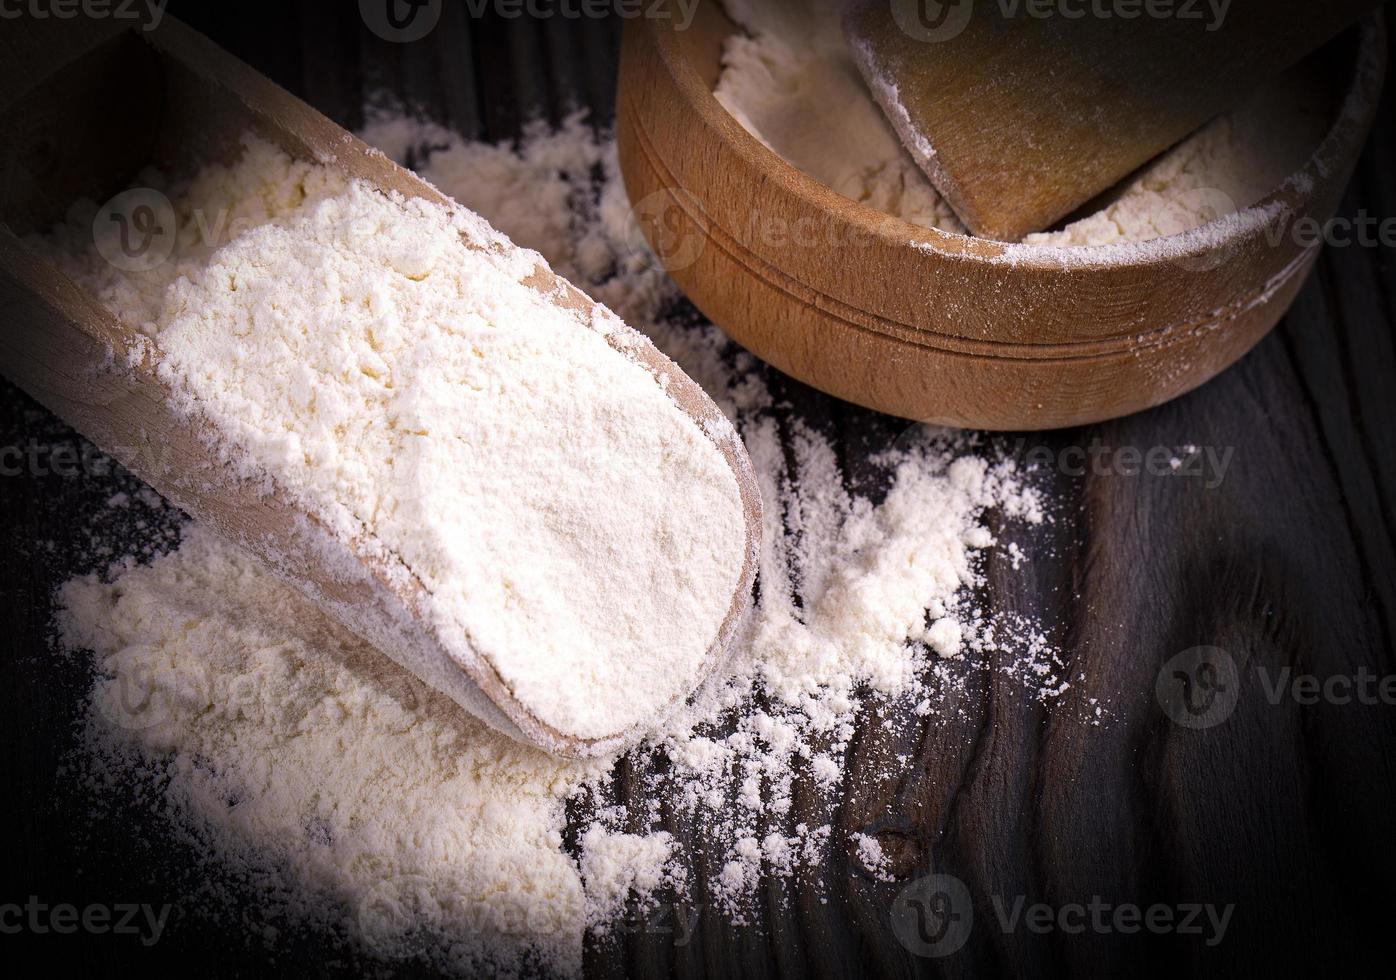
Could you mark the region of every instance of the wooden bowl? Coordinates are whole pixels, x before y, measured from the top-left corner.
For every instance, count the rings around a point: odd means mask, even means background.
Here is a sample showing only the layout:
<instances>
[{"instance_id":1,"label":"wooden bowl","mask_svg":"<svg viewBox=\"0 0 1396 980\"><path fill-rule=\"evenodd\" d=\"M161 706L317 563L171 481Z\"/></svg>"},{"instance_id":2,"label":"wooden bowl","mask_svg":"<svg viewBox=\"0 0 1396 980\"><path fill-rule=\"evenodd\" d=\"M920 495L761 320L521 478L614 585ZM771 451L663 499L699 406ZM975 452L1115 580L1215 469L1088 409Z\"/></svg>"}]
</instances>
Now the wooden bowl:
<instances>
[{"instance_id":1,"label":"wooden bowl","mask_svg":"<svg viewBox=\"0 0 1396 980\"><path fill-rule=\"evenodd\" d=\"M1387 34L1379 14L1317 55L1332 86L1333 124L1305 167L1255 206L1189 232L1144 243L1078 248L1017 246L921 228L843 197L780 158L742 128L712 95L724 40L737 29L712 0L704 0L687 31L666 19L636 19L626 29L621 61L617 126L621 166L638 223L657 254L694 303L729 335L777 368L827 393L892 415L949 425L999 430L1056 428L1116 417L1165 402L1211 379L1247 352L1275 325L1292 301L1320 251L1296 222L1332 218L1372 123L1385 66Z\"/></svg>"}]
</instances>

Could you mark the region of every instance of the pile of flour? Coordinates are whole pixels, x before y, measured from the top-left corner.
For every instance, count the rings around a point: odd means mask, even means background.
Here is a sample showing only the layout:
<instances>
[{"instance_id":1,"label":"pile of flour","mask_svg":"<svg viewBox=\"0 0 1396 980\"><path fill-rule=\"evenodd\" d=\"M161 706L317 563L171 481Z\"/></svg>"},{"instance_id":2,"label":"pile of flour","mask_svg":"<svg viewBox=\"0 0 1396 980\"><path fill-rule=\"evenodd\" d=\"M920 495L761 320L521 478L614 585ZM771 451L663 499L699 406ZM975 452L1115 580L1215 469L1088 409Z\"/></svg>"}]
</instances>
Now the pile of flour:
<instances>
[{"instance_id":1,"label":"pile of flour","mask_svg":"<svg viewBox=\"0 0 1396 980\"><path fill-rule=\"evenodd\" d=\"M703 385L736 422L753 457L767 511L758 604L727 665L663 729L623 759L561 764L487 729L340 630L264 570L199 527L186 528L180 548L144 566L132 561L65 586L61 625L65 648L94 651L97 669L88 728L92 770L100 787L132 781L157 795L175 823L240 879L283 882L288 901L263 913L275 922L304 915L389 957L410 955L460 973L515 970L534 962L566 975L579 971L585 934L602 934L629 909L662 900L704 906L741 922L764 896L763 883L824 867L849 844L834 823L852 738L864 713L878 709L881 724L913 733L956 707L941 702L989 671L1020 681L1032 695L1088 718L1099 708L1077 700L1064 662L1036 623L983 609L975 597L985 554L998 547L987 521L1028 528L1051 517L1015 463L926 426L893 431L884 444L842 449L868 489L856 492L830 436L772 396L766 368L692 313L642 243L620 182L614 145L574 118L556 132L535 126L517 146L472 143L431 125L389 114L364 134L399 160L414 159L427 177L626 317ZM855 854L878 875L885 861L872 839L859 838ZM622 807L610 777L619 763L640 806ZM793 802L796 783L819 814L799 819ZM718 865L700 875L688 838ZM887 772L859 774L894 781L904 776L893 759Z\"/></svg>"},{"instance_id":2,"label":"pile of flour","mask_svg":"<svg viewBox=\"0 0 1396 980\"><path fill-rule=\"evenodd\" d=\"M91 242L92 207L79 208L52 244L63 268L129 324L155 340L165 355L158 368L183 411L210 421L217 452L251 481L269 478L345 541L370 538L409 582L415 578L428 595L427 617L449 654L460 663L482 654L536 719L569 736L604 739L648 723L694 687L732 602L746 552L745 517L732 468L696 421L679 409L648 370L607 343L624 326L612 319L586 322L522 283L543 260L508 243L473 214L420 201L395 200L326 166L300 162L250 136L236 164L207 167L189 186L167 188L180 220L174 255L150 271L128 271L106 263Z\"/></svg>"},{"instance_id":3,"label":"pile of flour","mask_svg":"<svg viewBox=\"0 0 1396 980\"><path fill-rule=\"evenodd\" d=\"M559 842L560 798L591 773L500 736L350 634L240 551L201 527L191 526L178 550L145 566L131 566L109 583L90 578L72 582L62 592L64 642L98 653L92 724L106 761L167 781L166 803L190 822L189 833L230 865L294 873L294 886L342 895L348 922L371 947L389 953L419 941L450 955L451 967L468 968L534 951L571 968L579 959L571 934L586 912L580 880Z\"/></svg>"},{"instance_id":4,"label":"pile of flour","mask_svg":"<svg viewBox=\"0 0 1396 980\"><path fill-rule=\"evenodd\" d=\"M837 0L724 0L729 15L745 30L726 40L715 96L750 133L788 162L847 197L920 226L963 234L964 228L910 156L868 90L841 32ZM1143 241L1178 234L1258 202L1303 167L1325 134L1329 121L1323 88L1303 65L1262 88L1235 111L1208 124L1112 192L1099 210L1058 230L1026 236L1025 244L1045 246L1094 246Z\"/></svg>"}]
</instances>

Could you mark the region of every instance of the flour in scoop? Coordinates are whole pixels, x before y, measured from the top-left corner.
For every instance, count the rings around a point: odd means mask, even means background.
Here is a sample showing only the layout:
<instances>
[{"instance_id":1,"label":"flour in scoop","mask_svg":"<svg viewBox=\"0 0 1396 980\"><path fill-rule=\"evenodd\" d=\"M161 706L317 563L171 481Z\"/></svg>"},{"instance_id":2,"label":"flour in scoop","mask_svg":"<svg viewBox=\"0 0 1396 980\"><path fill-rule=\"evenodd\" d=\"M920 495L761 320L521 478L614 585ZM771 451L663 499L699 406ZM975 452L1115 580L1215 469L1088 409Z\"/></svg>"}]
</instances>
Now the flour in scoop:
<instances>
[{"instance_id":1,"label":"flour in scoop","mask_svg":"<svg viewBox=\"0 0 1396 980\"><path fill-rule=\"evenodd\" d=\"M595 740L650 726L697 684L733 600L747 548L742 502L732 469L709 435L668 396L656 376L607 341L640 339L612 316L584 318L522 283L544 263L538 254L517 248L469 211L388 196L325 166L300 162L250 136L237 163L209 166L186 186L167 187L180 221L175 254L150 272L130 272L108 265L91 246L92 208L79 208L48 244L66 271L163 352L158 368L182 411L211 423L214 451L252 482L269 478L344 540L368 538L425 590L431 626L456 662L482 655L532 716L566 736ZM391 651L413 669L415 651Z\"/></svg>"},{"instance_id":2,"label":"flour in scoop","mask_svg":"<svg viewBox=\"0 0 1396 980\"><path fill-rule=\"evenodd\" d=\"M837 0L725 0L725 8L742 29L725 42L715 96L743 127L789 163L847 197L920 226L963 234L964 228L901 143L895 131L869 92L841 29ZM1026 236L1024 243L1035 246L1098 246L1143 241L1180 234L1260 201L1303 167L1326 133L1329 117L1325 88L1311 66L1300 66L1262 87L1233 112L1208 124L1111 192L1095 211L1058 229ZM897 105L895 85L884 82L885 102Z\"/></svg>"}]
</instances>

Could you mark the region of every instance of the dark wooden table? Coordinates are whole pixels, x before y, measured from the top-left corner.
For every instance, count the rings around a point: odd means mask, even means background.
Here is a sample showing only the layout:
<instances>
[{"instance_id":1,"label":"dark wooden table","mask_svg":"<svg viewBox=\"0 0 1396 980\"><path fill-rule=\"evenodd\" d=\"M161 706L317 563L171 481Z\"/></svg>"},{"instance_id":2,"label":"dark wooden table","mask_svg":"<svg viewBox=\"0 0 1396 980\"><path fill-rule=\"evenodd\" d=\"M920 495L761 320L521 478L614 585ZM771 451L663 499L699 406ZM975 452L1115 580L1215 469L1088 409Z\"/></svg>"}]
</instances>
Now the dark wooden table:
<instances>
[{"instance_id":1,"label":"dark wooden table","mask_svg":"<svg viewBox=\"0 0 1396 980\"><path fill-rule=\"evenodd\" d=\"M1054 524L1008 532L1034 559L1015 573L1002 556L990 563L985 602L1038 616L1067 656L1081 696L1100 698L1114 717L1099 727L1034 700L1017 683L980 673L957 712L899 736L870 716L862 724L834 839L859 831L880 835L899 881L875 881L841 845L818 875L766 888L756 924L738 928L704 907L686 945L662 923L637 923L616 942L590 945L587 970L599 976L1248 975L1279 971L1329 975L1377 964L1389 974L1396 898L1396 682L1312 699L1269 693L1285 669L1322 679L1396 676L1396 259L1391 248L1329 248L1285 323L1238 366L1191 396L1134 418L1026 439L1065 460L1082 451L1193 445L1232 455L1222 482L1058 468L1044 477L1058 503ZM31 954L56 971L111 975L162 968L203 975L388 973L392 968L326 949L315 936L291 936L269 960L249 890L245 922L206 915L198 847L173 836L148 802L115 793L103 804L72 773L85 668L51 654L52 590L74 572L103 564L102 542L88 532L105 499L132 481L89 464L55 465L54 446L79 455L83 442L14 389L0 385L0 505L5 527L0 589L7 682L0 688L4 838L0 850L0 903L171 902L176 908L162 941L148 949L130 937L9 933L0 920L0 970ZM341 123L357 126L367 93L386 90L473 137L508 138L534 115L556 120L577 104L610 119L620 25L617 20L471 18L464 3L449 3L438 29L417 44L386 44L364 28L355 5L173 2L170 9ZM1080 934L1001 928L994 904L1089 904L1095 896L1111 905L1235 906L1223 941L1211 947L1204 936L1087 925ZM890 915L903 888L931 872L963 882L975 922L961 951L938 958L913 957L894 936ZM1343 214L1396 217L1396 121L1387 99ZM854 473L859 450L896 432L896 424L777 378L779 391L832 434ZM1207 715L1170 717L1154 694L1161 669L1168 683L1176 667L1221 701ZM701 829L674 823L700 879L711 869ZM900 751L913 757L900 781L871 778L878 761ZM1196 647L1216 648L1209 665L1172 659Z\"/></svg>"}]
</instances>

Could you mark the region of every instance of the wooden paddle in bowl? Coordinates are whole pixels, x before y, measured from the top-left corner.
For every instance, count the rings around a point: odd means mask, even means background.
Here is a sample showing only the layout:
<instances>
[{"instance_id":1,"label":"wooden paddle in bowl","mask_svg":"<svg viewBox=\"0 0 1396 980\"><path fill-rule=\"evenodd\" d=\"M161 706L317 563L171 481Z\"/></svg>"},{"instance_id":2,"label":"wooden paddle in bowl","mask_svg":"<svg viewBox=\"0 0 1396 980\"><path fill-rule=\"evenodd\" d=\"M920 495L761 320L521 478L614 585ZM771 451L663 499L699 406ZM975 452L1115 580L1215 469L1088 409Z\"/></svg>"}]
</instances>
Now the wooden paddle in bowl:
<instances>
[{"instance_id":1,"label":"wooden paddle in bowl","mask_svg":"<svg viewBox=\"0 0 1396 980\"><path fill-rule=\"evenodd\" d=\"M177 409L158 371L162 356L157 344L121 322L26 243L23 236L47 229L80 197L101 201L127 187L140 168L151 163L170 173L187 173L201 162L230 159L249 130L298 158L332 166L383 190L452 207L444 196L186 27L166 16L157 31L139 34L104 21L29 20L0 34L0 301L8 315L0 337L0 367L9 378L185 511L251 551L352 630L495 728L560 756L593 756L612 751L644 735L640 724L601 738L581 739L551 728L515 697L488 656L461 656L462 638L444 638L426 612L427 595L410 566L367 534L353 541L340 536L272 481L245 479L211 451L210 424ZM727 613L707 651L705 673L720 661L750 600L761 530L760 495L744 448L722 413L692 380L632 330L615 330L606 339L642 366L719 449L731 468L744 508L746 543ZM541 264L524 284L577 315L580 330L600 311L590 299ZM150 222L133 211L129 217L136 232L152 232ZM674 704L691 692L675 692Z\"/></svg>"},{"instance_id":2,"label":"wooden paddle in bowl","mask_svg":"<svg viewBox=\"0 0 1396 980\"><path fill-rule=\"evenodd\" d=\"M1380 5L1376 0L1221 0L1211 3L1146 5L1138 3L939 0L844 0L844 26L853 54L871 90L914 159L973 233L1008 243L1049 228L1123 179Z\"/></svg>"},{"instance_id":3,"label":"wooden paddle in bowl","mask_svg":"<svg viewBox=\"0 0 1396 980\"><path fill-rule=\"evenodd\" d=\"M691 26L638 19L627 26L622 50L617 127L620 164L630 198L660 219L640 224L683 291L705 315L755 355L819 390L881 412L936 424L999 430L1052 429L1114 418L1163 403L1197 387L1239 359L1273 327L1295 296L1319 252L1304 226L1322 227L1333 216L1376 113L1386 58L1386 32L1380 13L1304 61L1299 73L1321 93L1329 124L1304 164L1243 213L1152 241L1079 248L1008 244L920 227L843 196L783 159L749 132L713 95L727 45L742 32L714 0L700 0Z\"/></svg>"}]
</instances>

